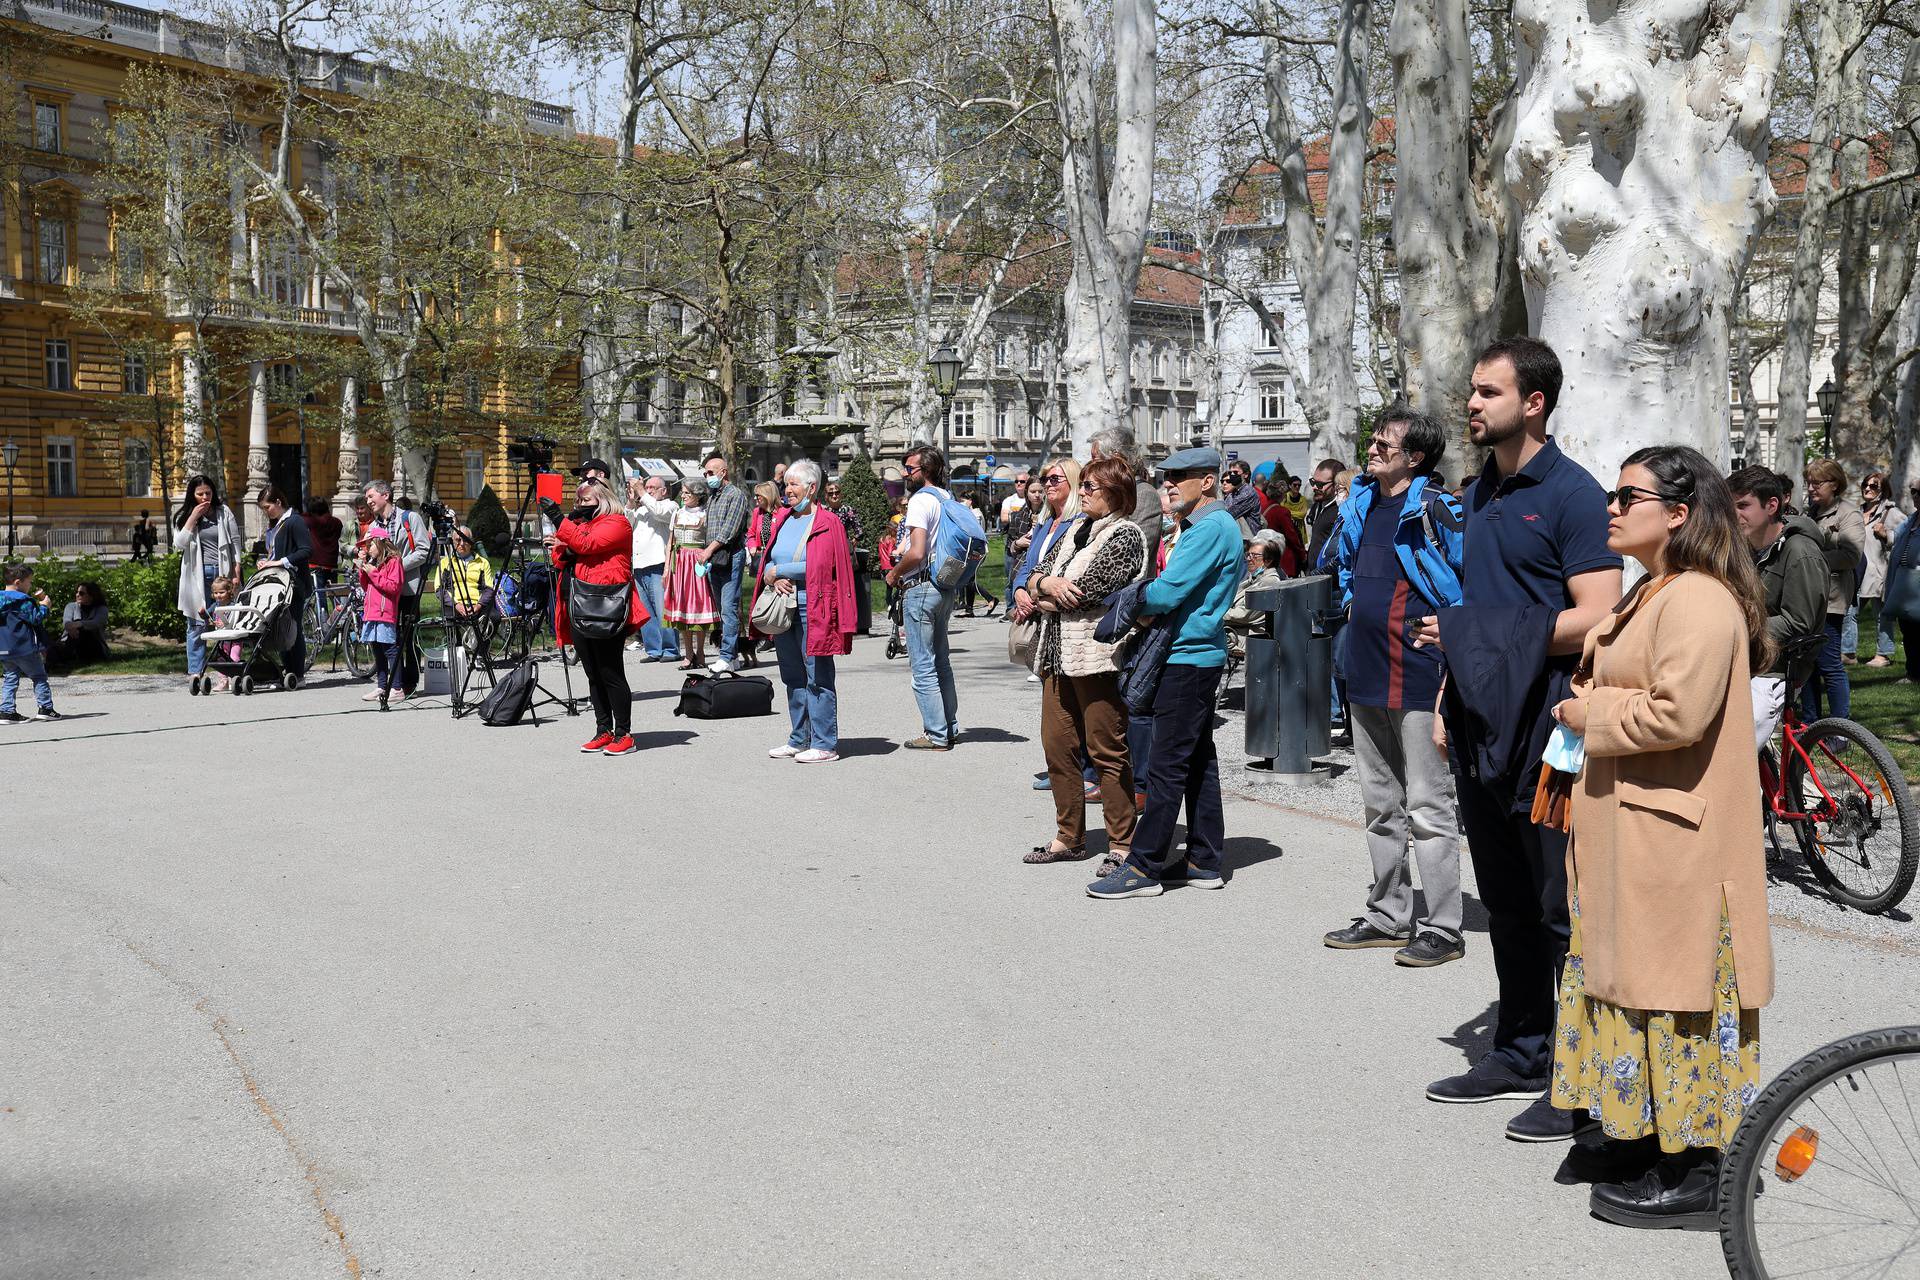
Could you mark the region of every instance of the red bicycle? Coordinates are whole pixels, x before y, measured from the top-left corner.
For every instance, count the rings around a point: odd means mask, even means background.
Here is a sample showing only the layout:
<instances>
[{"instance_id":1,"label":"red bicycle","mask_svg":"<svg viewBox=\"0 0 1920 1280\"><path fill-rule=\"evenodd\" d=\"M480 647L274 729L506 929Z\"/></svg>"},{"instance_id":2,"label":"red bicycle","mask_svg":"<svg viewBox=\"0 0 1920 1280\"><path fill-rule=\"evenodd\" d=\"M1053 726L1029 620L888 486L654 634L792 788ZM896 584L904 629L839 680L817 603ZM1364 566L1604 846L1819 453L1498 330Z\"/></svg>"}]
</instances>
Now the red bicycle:
<instances>
[{"instance_id":1,"label":"red bicycle","mask_svg":"<svg viewBox=\"0 0 1920 1280\"><path fill-rule=\"evenodd\" d=\"M1836 900L1868 913L1886 913L1908 895L1920 865L1920 820L1906 782L1889 749L1865 727L1849 719L1829 716L1806 725L1799 716L1792 692L1788 695L1777 754L1771 745L1760 754L1763 795L1778 851L1777 826L1790 827L1816 881Z\"/></svg>"}]
</instances>

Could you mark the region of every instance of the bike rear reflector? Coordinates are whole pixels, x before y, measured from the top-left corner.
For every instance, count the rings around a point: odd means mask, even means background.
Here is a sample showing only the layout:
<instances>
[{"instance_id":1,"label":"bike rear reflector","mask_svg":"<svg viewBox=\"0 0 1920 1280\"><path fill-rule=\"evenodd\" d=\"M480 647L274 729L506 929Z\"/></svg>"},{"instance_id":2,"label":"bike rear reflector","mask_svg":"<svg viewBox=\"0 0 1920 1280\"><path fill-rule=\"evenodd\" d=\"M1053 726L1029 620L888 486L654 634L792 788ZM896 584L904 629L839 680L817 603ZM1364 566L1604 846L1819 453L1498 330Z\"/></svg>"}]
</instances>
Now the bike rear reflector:
<instances>
[{"instance_id":1,"label":"bike rear reflector","mask_svg":"<svg viewBox=\"0 0 1920 1280\"><path fill-rule=\"evenodd\" d=\"M1817 1156L1819 1137L1817 1130L1805 1125L1796 1128L1781 1144L1776 1158L1775 1171L1779 1179L1785 1182L1794 1182L1806 1174L1813 1164Z\"/></svg>"}]
</instances>

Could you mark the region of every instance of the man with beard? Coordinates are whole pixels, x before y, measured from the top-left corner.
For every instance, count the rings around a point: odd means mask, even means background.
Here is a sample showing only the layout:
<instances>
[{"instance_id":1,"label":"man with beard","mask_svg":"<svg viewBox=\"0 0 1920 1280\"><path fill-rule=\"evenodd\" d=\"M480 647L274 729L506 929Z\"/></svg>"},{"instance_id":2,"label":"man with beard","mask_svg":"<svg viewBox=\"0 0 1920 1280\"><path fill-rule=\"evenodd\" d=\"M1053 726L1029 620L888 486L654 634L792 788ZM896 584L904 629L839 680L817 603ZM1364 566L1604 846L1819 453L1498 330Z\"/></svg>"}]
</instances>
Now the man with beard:
<instances>
[{"instance_id":1,"label":"man with beard","mask_svg":"<svg viewBox=\"0 0 1920 1280\"><path fill-rule=\"evenodd\" d=\"M1418 641L1444 646L1449 668L1436 746L1451 738L1458 804L1488 925L1499 990L1492 1049L1466 1072L1430 1084L1426 1097L1447 1104L1534 1099L1505 1129L1514 1141L1565 1141L1596 1122L1552 1107L1544 1095L1550 1072L1558 983L1570 936L1564 832L1534 824L1530 816L1542 751L1553 726L1549 709L1565 698L1586 634L1622 597L1622 559L1608 548L1607 496L1593 476L1563 455L1546 430L1562 384L1561 366L1550 346L1519 336L1492 343L1476 362L1468 407L1471 442L1491 450L1484 468L1467 489L1462 606L1421 620ZM1520 636L1538 636L1530 650Z\"/></svg>"}]
</instances>

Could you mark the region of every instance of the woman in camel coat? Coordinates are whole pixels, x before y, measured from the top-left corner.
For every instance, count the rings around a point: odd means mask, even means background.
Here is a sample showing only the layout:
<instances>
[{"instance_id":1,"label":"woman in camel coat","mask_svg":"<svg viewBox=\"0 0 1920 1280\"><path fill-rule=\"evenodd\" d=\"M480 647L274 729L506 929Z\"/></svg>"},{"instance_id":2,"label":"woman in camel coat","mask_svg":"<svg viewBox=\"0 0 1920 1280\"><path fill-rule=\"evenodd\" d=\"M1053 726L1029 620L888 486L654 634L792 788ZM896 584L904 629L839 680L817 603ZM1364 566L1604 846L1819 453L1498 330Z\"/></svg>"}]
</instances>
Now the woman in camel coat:
<instances>
[{"instance_id":1,"label":"woman in camel coat","mask_svg":"<svg viewBox=\"0 0 1920 1280\"><path fill-rule=\"evenodd\" d=\"M1764 670L1767 644L1762 592L1724 478L1694 450L1660 446L1630 456L1610 501L1609 547L1640 560L1649 574L1590 635L1571 697L1554 711L1566 728L1583 734L1587 761L1573 788L1567 872L1575 932L1563 979L1551 1097L1555 1105L1589 1115L1605 1132L1591 1208L1602 1218L1633 1226L1711 1225L1719 1155L1758 1088L1758 1009L1771 999L1773 982L1759 789L1748 684L1750 670Z\"/></svg>"}]
</instances>

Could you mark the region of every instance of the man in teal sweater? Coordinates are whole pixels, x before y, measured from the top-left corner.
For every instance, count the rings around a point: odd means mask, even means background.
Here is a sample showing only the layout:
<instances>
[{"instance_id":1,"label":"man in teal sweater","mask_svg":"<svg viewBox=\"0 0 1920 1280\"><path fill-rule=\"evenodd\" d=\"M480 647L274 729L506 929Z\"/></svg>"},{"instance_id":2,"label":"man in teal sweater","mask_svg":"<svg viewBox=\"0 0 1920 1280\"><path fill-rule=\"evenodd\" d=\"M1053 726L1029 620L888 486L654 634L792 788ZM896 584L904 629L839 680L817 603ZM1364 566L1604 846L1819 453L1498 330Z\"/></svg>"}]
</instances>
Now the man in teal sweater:
<instances>
[{"instance_id":1,"label":"man in teal sweater","mask_svg":"<svg viewBox=\"0 0 1920 1280\"><path fill-rule=\"evenodd\" d=\"M1146 805L1137 825L1131 853L1118 869L1087 888L1091 897L1112 899L1160 895L1168 884L1217 889L1223 886L1224 818L1213 726L1214 697L1228 658L1224 617L1234 598L1245 563L1240 528L1221 500L1219 452L1211 448L1190 448L1170 455L1160 470L1180 529L1167 565L1143 591L1141 622L1172 627L1175 635L1154 695L1152 745L1145 784ZM1184 800L1187 816L1187 847L1184 857L1173 853L1172 836Z\"/></svg>"}]
</instances>

